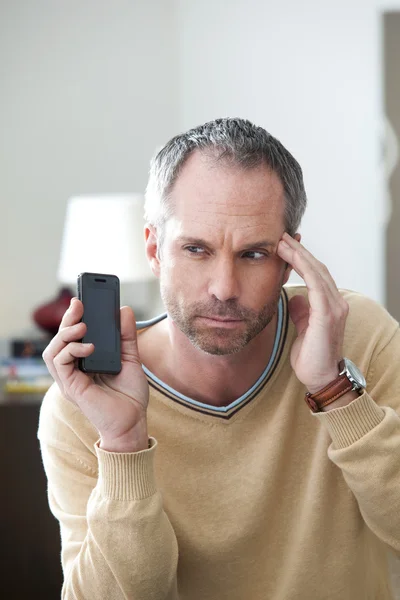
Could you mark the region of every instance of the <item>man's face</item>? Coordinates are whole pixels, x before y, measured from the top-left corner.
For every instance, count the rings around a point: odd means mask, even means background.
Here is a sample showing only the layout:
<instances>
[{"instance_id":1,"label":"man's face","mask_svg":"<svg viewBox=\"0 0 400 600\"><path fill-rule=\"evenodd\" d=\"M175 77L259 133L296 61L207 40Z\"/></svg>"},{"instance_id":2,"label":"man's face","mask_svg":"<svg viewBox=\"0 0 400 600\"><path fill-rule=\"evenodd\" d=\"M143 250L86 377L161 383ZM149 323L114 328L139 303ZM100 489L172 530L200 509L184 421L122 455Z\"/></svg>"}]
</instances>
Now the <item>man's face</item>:
<instances>
[{"instance_id":1,"label":"man's face","mask_svg":"<svg viewBox=\"0 0 400 600\"><path fill-rule=\"evenodd\" d=\"M275 253L284 229L284 192L280 179L265 166L248 170L217 163L199 152L195 152L187 160L173 188L171 198L175 212L166 224L164 242L160 253L159 270L161 295L170 318L198 349L213 355L226 355L238 352L264 329L276 312L281 288L287 277L284 263Z\"/></svg>"}]
</instances>

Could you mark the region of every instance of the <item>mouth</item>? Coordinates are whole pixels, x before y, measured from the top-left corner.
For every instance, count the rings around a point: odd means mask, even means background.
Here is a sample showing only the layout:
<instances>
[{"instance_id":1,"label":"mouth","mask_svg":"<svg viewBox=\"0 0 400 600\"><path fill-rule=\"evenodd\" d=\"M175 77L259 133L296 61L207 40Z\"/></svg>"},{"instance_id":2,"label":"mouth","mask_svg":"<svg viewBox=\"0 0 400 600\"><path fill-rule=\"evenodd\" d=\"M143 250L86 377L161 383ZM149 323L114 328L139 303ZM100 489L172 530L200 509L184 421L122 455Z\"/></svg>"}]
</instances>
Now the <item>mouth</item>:
<instances>
[{"instance_id":1,"label":"mouth","mask_svg":"<svg viewBox=\"0 0 400 600\"><path fill-rule=\"evenodd\" d=\"M222 326L234 326L234 325L242 322L242 320L240 319L236 319L227 317L211 316L200 316L199 318L211 324Z\"/></svg>"},{"instance_id":2,"label":"mouth","mask_svg":"<svg viewBox=\"0 0 400 600\"><path fill-rule=\"evenodd\" d=\"M209 318L213 320L225 322L232 321L240 321L240 319L228 318L219 317L215 317L211 316L212 317L207 317L205 318Z\"/></svg>"}]
</instances>

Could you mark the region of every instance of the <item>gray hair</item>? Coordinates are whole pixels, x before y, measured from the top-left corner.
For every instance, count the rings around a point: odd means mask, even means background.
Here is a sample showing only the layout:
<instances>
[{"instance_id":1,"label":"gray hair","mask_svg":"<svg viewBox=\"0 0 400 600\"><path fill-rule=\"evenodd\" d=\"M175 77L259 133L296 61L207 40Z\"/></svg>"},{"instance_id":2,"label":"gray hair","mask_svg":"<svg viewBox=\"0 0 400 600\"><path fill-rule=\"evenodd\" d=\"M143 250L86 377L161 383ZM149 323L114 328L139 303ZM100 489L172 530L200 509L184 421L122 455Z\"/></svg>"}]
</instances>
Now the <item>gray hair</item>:
<instances>
[{"instance_id":1,"label":"gray hair","mask_svg":"<svg viewBox=\"0 0 400 600\"><path fill-rule=\"evenodd\" d=\"M156 154L151 163L148 183L145 198L145 221L158 229L162 238L165 223L173 213L173 207L170 199L171 191L188 156L196 149L213 155L218 160L247 170L265 164L278 175L283 185L286 203L284 216L285 222L285 230L291 235L297 232L307 204L307 199L300 165L285 147L275 138L264 129L246 120L238 118L220 118L206 123L174 137Z\"/></svg>"}]
</instances>

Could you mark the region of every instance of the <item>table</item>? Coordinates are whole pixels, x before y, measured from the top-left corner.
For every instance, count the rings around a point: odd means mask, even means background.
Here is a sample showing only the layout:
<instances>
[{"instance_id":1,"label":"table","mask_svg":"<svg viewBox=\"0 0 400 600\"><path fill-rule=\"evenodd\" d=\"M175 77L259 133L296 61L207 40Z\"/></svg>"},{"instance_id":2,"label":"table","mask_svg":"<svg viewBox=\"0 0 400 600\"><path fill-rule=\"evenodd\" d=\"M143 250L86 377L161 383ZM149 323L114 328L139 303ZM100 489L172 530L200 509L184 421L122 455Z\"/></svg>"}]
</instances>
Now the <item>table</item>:
<instances>
[{"instance_id":1,"label":"table","mask_svg":"<svg viewBox=\"0 0 400 600\"><path fill-rule=\"evenodd\" d=\"M49 510L47 499L47 482L42 463L37 433L41 396L13 394L3 395L0 399L0 597L9 600L24 600L32 598L43 600L59 600L61 596L62 576L60 557L60 539L58 523Z\"/></svg>"}]
</instances>

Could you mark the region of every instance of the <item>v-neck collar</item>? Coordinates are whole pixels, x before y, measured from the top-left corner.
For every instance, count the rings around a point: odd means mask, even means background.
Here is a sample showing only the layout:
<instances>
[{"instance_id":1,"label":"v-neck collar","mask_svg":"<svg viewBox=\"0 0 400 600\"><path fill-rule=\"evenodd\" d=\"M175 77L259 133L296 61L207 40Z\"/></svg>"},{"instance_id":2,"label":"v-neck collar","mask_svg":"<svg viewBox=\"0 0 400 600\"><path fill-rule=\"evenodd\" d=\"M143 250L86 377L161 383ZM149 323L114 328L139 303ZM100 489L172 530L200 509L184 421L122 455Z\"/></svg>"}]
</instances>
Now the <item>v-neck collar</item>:
<instances>
[{"instance_id":1,"label":"v-neck collar","mask_svg":"<svg viewBox=\"0 0 400 600\"><path fill-rule=\"evenodd\" d=\"M267 365L262 374L247 392L226 406L215 406L203 403L182 394L165 383L160 379L146 367L142 365L144 371L147 376L150 386L168 398L186 407L201 413L211 415L225 419L229 419L252 400L257 396L271 378L277 367L283 350L288 328L288 302L287 293L283 287L278 304L278 315L276 333L272 352ZM167 314L165 313L155 318L148 321L137 322L137 329L140 330L155 324L166 318Z\"/></svg>"}]
</instances>

